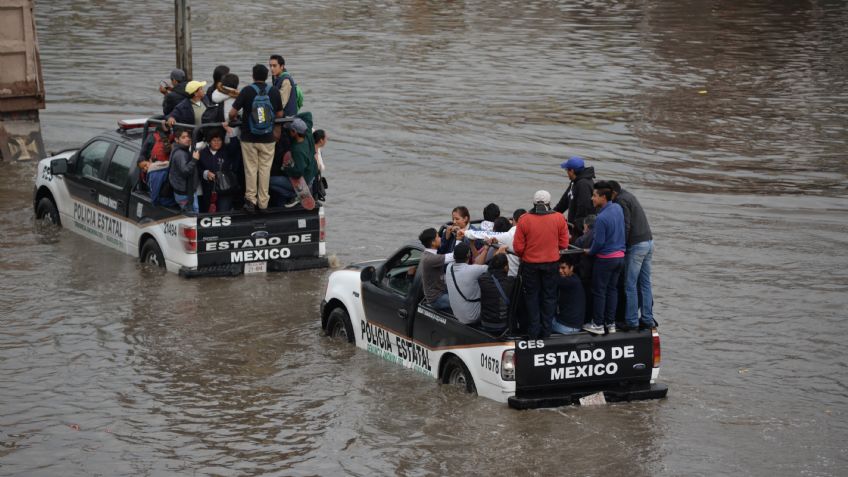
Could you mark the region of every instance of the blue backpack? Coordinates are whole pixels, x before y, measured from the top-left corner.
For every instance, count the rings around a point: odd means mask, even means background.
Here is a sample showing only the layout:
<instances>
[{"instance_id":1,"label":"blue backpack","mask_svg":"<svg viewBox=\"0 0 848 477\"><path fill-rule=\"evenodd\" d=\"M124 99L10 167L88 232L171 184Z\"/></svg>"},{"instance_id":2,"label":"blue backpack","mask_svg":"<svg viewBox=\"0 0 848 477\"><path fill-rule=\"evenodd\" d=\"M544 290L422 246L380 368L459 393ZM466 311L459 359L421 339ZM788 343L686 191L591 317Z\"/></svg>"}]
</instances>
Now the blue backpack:
<instances>
[{"instance_id":1,"label":"blue backpack","mask_svg":"<svg viewBox=\"0 0 848 477\"><path fill-rule=\"evenodd\" d=\"M275 115L268 93L269 88L265 84L261 91L255 83L250 86L255 90L256 95L253 101L249 118L249 127L252 134L257 136L266 135L272 133L274 125Z\"/></svg>"}]
</instances>

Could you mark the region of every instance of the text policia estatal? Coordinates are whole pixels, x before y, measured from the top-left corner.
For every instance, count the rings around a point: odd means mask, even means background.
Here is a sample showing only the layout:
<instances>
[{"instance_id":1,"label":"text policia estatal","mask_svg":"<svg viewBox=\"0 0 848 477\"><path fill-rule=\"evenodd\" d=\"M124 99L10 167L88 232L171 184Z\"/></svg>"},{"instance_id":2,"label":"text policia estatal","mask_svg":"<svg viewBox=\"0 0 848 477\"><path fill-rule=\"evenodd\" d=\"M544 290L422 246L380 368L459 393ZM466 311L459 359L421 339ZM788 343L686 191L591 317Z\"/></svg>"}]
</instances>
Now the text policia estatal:
<instances>
[{"instance_id":1,"label":"text policia estatal","mask_svg":"<svg viewBox=\"0 0 848 477\"><path fill-rule=\"evenodd\" d=\"M85 224L95 229L112 236L119 238L123 238L122 229L122 222L115 218L93 209L74 202L74 219L78 222Z\"/></svg>"},{"instance_id":2,"label":"text policia estatal","mask_svg":"<svg viewBox=\"0 0 848 477\"><path fill-rule=\"evenodd\" d=\"M385 353L395 355L401 360L414 366L419 366L431 372L431 368L428 350L413 342L399 336L395 336L380 327L374 326L364 320L360 320L361 330L361 339L367 340L368 344L380 349Z\"/></svg>"},{"instance_id":3,"label":"text policia estatal","mask_svg":"<svg viewBox=\"0 0 848 477\"><path fill-rule=\"evenodd\" d=\"M561 365L551 368L550 380L583 378L615 374L619 367L615 361L607 362L601 362L608 358L606 349L600 348L591 350L587 349L561 352L540 353L533 356L533 367L552 366ZM613 360L634 358L634 345L612 347L609 351L609 359ZM561 366L573 364L572 366Z\"/></svg>"}]
</instances>

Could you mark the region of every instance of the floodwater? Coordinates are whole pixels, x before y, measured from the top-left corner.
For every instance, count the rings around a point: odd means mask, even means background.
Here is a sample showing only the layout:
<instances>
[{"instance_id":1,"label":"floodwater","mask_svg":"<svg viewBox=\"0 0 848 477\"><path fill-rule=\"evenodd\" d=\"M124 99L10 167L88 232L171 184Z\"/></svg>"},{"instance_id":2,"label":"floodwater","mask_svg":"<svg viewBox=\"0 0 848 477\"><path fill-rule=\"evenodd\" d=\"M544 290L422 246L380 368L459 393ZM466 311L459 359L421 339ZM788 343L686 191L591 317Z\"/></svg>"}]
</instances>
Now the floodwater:
<instances>
[{"instance_id":1,"label":"floodwater","mask_svg":"<svg viewBox=\"0 0 848 477\"><path fill-rule=\"evenodd\" d=\"M33 164L4 164L0 191L0 475L846 475L848 468L848 381L844 344L848 339L848 180L848 8L843 1L508 1L309 2L196 2L192 13L195 75L204 78L221 62L246 79L252 65L280 51L305 91L306 106L332 138L325 152L329 178L328 249L344 263L383 257L423 229L448 219L451 207L464 204L479 218L484 205L494 200L505 211L526 206L537 188L560 194L567 184L558 164L571 155L584 155L602 178L616 179L637 195L647 210L655 236L655 307L663 341L662 381L671 387L667 400L520 412L437 385L428 379L321 336L317 312L329 271L188 281L143 268L135 261L64 230L37 231L32 219ZM120 118L154 114L162 100L155 88L174 65L172 2L64 2L43 0L35 8L48 100L41 122L48 151L74 146Z\"/></svg>"}]
</instances>

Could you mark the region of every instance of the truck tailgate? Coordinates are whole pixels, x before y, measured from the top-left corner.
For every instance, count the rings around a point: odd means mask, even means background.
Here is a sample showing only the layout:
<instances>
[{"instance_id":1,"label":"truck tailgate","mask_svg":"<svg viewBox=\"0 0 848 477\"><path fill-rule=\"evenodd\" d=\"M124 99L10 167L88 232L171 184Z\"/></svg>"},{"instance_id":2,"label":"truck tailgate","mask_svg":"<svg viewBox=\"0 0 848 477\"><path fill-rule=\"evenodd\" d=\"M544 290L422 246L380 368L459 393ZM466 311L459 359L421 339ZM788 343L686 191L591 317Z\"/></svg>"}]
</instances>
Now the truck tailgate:
<instances>
[{"instance_id":1,"label":"truck tailgate","mask_svg":"<svg viewBox=\"0 0 848 477\"><path fill-rule=\"evenodd\" d=\"M305 257L317 257L321 251L319 246L321 224L318 209L311 211L297 209L275 211L263 214L248 214L240 211L229 214L205 214L198 217L197 238L198 267L205 267L252 262L264 262Z\"/></svg>"},{"instance_id":2,"label":"truck tailgate","mask_svg":"<svg viewBox=\"0 0 848 477\"><path fill-rule=\"evenodd\" d=\"M638 332L629 332L603 336L593 336L586 333L571 335L556 335L546 340L516 341L515 357L516 375L516 402L543 399L566 402L575 400L582 396L601 391L612 392L622 391L627 392L649 389L653 366L653 341L651 332L646 330ZM511 399L512 407L536 407L540 406L515 406Z\"/></svg>"}]
</instances>

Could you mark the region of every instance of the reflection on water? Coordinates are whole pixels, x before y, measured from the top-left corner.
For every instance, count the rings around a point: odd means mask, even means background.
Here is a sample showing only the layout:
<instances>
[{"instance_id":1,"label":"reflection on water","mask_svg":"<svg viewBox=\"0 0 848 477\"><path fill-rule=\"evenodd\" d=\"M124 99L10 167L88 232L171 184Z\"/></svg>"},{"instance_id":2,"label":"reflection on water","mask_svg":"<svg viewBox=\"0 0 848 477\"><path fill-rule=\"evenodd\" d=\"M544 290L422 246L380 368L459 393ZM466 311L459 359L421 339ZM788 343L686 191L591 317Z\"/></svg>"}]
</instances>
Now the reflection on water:
<instances>
[{"instance_id":1,"label":"reflection on water","mask_svg":"<svg viewBox=\"0 0 848 477\"><path fill-rule=\"evenodd\" d=\"M177 474L254 475L636 474L840 475L846 464L846 375L842 349L848 278L846 208L846 6L839 1L678 2L312 2L294 15L280 15L283 4L234 4L215 0L192 8L195 72L202 80L224 62L246 82L252 65L279 51L305 91L306 104L332 139L324 154L329 170L328 248L346 262L382 257L426 227L448 219L450 208L464 203L476 217L493 199L505 211L526 206L534 190L545 187L556 196L567 184L558 164L568 155L583 154L603 178L616 178L637 195L648 211L657 246L653 277L664 350L663 379L672 389L668 401L520 412L457 392L321 336L317 316L327 271L188 281L159 273L64 230L37 230L32 221L32 164L9 164L0 183L0 308L0 475L168 475ZM38 2L36 11L48 99L42 130L49 150L71 147L123 117L153 114L162 101L155 87L173 65L172 6L121 1L88 3Z\"/></svg>"}]
</instances>

